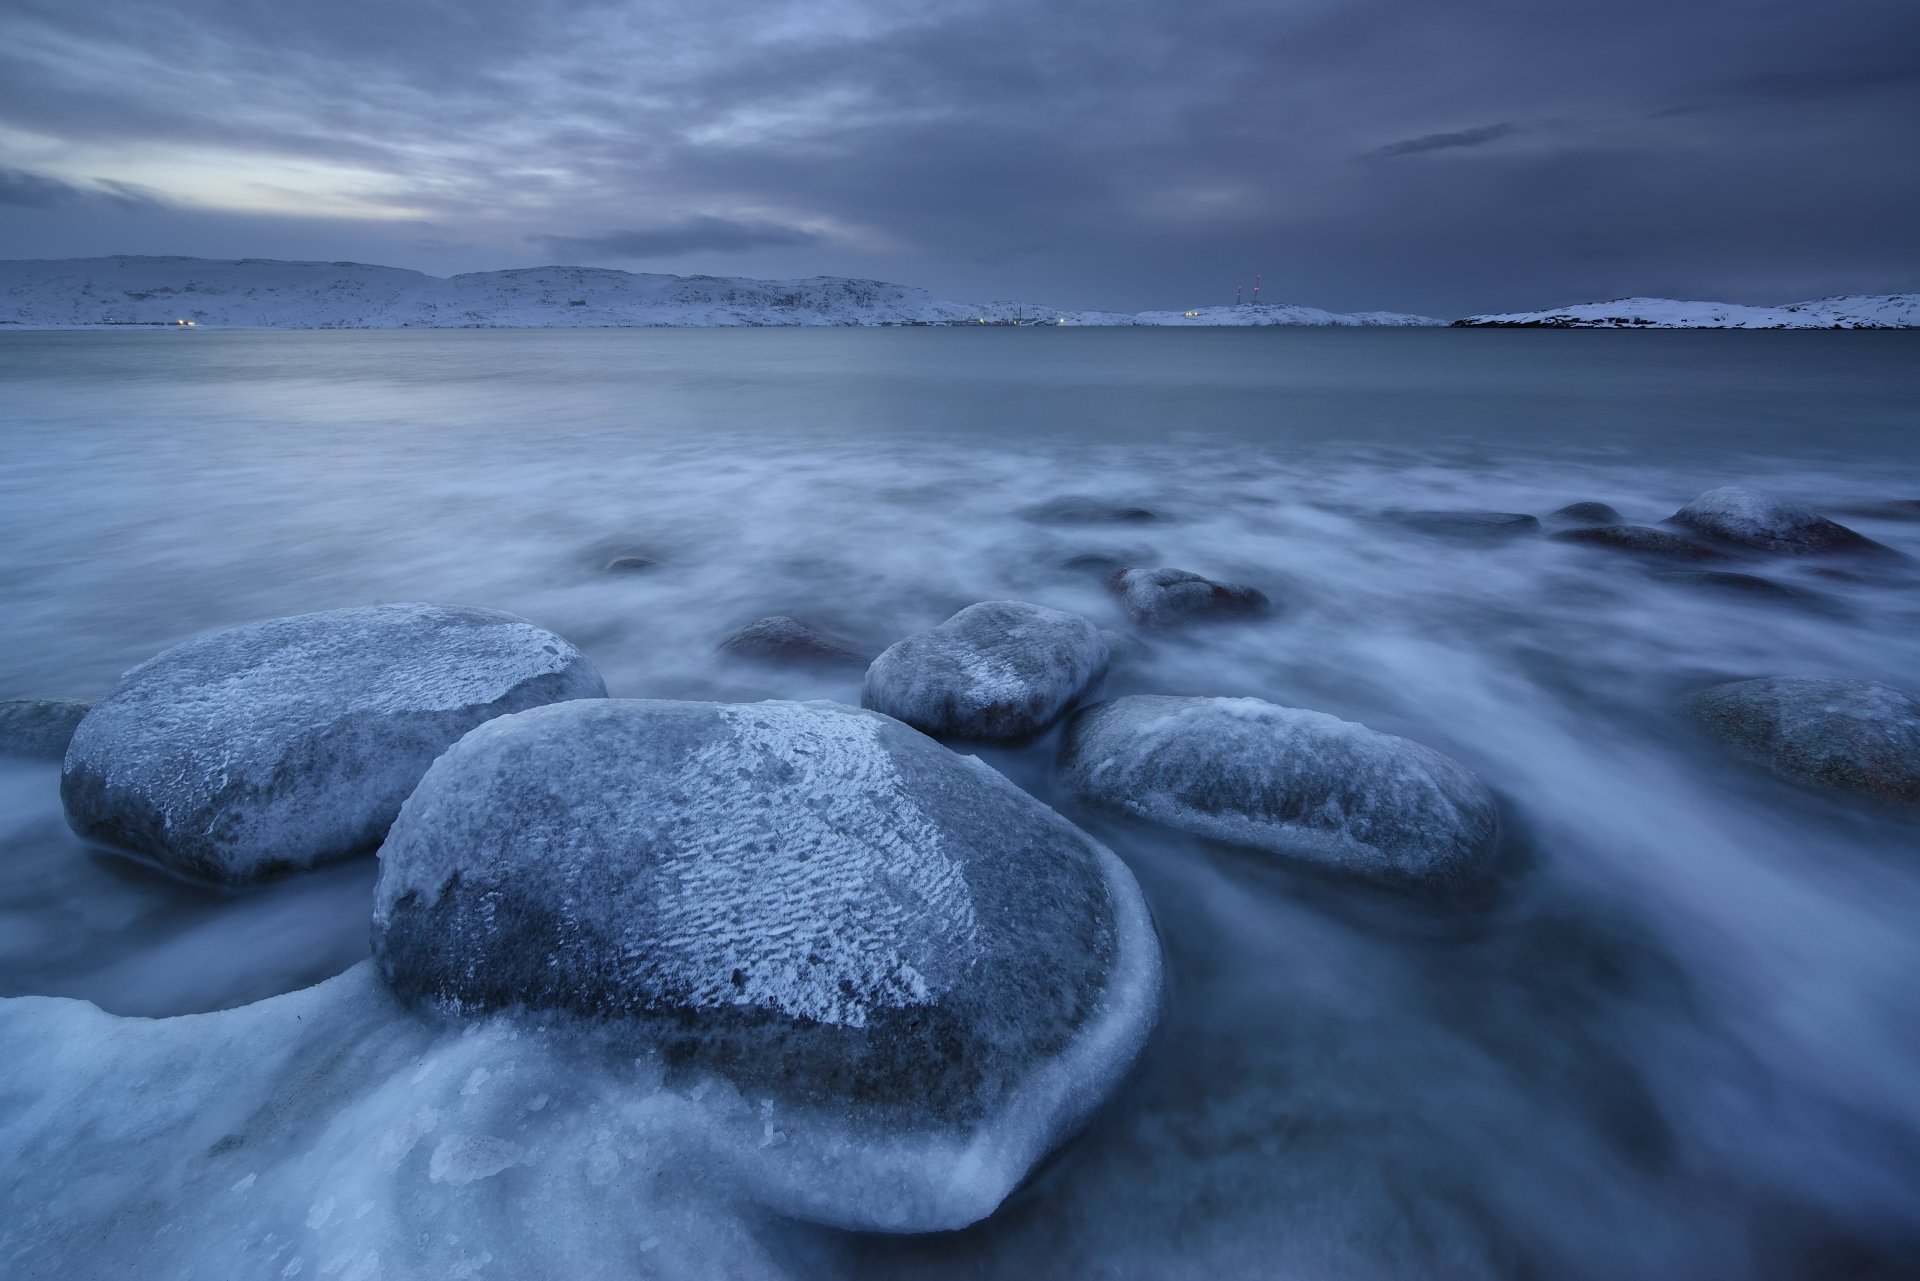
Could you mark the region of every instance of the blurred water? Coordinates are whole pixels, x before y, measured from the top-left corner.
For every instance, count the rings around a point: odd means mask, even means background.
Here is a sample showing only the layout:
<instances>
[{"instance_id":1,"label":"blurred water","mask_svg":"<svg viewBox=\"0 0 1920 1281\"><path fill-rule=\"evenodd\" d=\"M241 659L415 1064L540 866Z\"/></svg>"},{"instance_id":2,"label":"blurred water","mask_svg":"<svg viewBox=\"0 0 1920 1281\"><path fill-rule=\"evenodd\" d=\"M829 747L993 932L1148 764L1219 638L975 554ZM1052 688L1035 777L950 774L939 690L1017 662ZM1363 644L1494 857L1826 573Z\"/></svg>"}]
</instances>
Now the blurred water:
<instances>
[{"instance_id":1,"label":"blurred water","mask_svg":"<svg viewBox=\"0 0 1920 1281\"><path fill-rule=\"evenodd\" d=\"M1147 888L1168 951L1171 994L1161 1033L1122 1099L990 1221L962 1234L904 1241L765 1227L761 1249L796 1275L1471 1277L1827 1277L1920 1274L1920 825L1787 789L1718 758L1671 716L1672 696L1697 681L1768 673L1855 676L1920 686L1920 601L1908 579L1837 580L1799 563L1739 565L1817 594L1804 605L1689 590L1619 555L1532 538L1488 545L1440 541L1377 517L1387 507L1470 507L1539 513L1594 498L1650 523L1715 484L1755 483L1831 508L1920 495L1920 346L1911 335L1426 331L1100 331L1025 330L11 334L0 339L0 697L99 695L122 669L196 632L279 614L395 599L505 607L560 632L589 652L616 696L858 699L859 673L754 668L714 654L728 631L763 614L794 613L877 649L978 599L1030 599L1124 626L1098 577L1065 562L1089 554L1184 568L1264 588L1282 605L1272 620L1151 638L1116 669L1107 691L1251 695L1336 713L1455 753L1495 786L1506 808L1506 871L1478 901L1431 906L1077 810L1053 792L1050 741L986 758L1113 844ZM365 956L370 861L243 894L212 893L79 846L60 822L54 766L0 762L0 994L78 995L120 1014L218 1009L306 985ZM1151 509L1152 522L1069 526L1019 514L1062 494ZM1860 519L1856 528L1920 555L1920 525ZM601 569L628 551L659 562L635 575Z\"/></svg>"}]
</instances>

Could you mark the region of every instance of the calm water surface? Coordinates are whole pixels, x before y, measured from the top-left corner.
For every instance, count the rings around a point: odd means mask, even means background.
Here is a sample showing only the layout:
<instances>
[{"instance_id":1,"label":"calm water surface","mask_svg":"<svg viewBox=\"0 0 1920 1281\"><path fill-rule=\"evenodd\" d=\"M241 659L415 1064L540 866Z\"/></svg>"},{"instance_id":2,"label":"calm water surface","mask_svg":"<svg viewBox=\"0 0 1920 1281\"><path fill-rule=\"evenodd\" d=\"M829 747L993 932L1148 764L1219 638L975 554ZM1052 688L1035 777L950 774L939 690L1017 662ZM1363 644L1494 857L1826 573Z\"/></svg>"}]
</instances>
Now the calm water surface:
<instances>
[{"instance_id":1,"label":"calm water surface","mask_svg":"<svg viewBox=\"0 0 1920 1281\"><path fill-rule=\"evenodd\" d=\"M936 1239L891 1240L757 1222L679 1247L734 1276L1809 1278L1920 1274L1920 823L1793 791L1720 759L1671 714L1674 696L1703 681L1769 674L1860 677L1920 687L1920 596L1902 575L1851 582L1800 564L1736 566L1812 592L1803 605L1690 590L1624 558L1535 537L1486 546L1437 541L1377 517L1387 507L1467 507L1538 513L1590 498L1651 523L1716 484L1771 487L1829 510L1920 494L1920 335L1421 331L762 331L0 334L0 697L99 695L128 666L199 632L269 616L381 601L436 600L506 608L560 632L590 654L617 697L858 699L859 673L779 672L720 660L714 644L754 617L794 613L879 648L978 599L1021 598L1125 625L1084 555L1185 568L1263 588L1282 606L1269 621L1150 638L1111 675L1107 691L1249 695L1335 713L1454 753L1493 785L1506 809L1504 871L1480 900L1441 907L1319 878L1261 856L1087 814L1053 791L1051 740L987 759L1113 845L1147 889L1169 957L1170 999L1157 1039L1118 1102L984 1225ZM225 1008L314 983L366 956L370 859L242 895L214 894L84 848L63 827L54 766L0 763L0 995L80 996L116 1014L169 1015ZM1152 510L1153 522L1076 526L1029 520L1022 510L1064 494ZM1865 533L1920 556L1920 525L1843 517ZM647 1224L583 1212L581 1231L622 1242ZM615 577L600 567L623 552L654 558L653 570Z\"/></svg>"}]
</instances>

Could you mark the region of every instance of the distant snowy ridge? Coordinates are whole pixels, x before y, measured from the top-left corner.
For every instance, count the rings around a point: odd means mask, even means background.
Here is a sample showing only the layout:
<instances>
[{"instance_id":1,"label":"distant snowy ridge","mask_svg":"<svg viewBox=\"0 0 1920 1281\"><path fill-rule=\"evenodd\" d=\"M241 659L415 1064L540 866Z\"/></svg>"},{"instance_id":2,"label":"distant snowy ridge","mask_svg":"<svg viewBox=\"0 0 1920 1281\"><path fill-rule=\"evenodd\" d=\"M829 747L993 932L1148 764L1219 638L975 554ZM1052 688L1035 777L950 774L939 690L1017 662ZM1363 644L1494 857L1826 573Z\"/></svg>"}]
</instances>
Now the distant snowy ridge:
<instances>
[{"instance_id":1,"label":"distant snowy ridge","mask_svg":"<svg viewBox=\"0 0 1920 1281\"><path fill-rule=\"evenodd\" d=\"M1920 327L1920 294L1898 294L1845 296L1773 307L1755 307L1721 303L1637 297L1570 307L1558 310L1473 316L1453 323L1460 327L1652 328L1703 329L1892 329Z\"/></svg>"},{"instance_id":2,"label":"distant snowy ridge","mask_svg":"<svg viewBox=\"0 0 1920 1281\"><path fill-rule=\"evenodd\" d=\"M542 267L436 277L414 271L356 263L119 256L87 259L0 261L0 327L57 328L186 322L213 327L314 329L499 327L510 328L813 326L1008 323L1087 325L1428 325L1444 323L1430 318L1386 313L1341 314L1295 306L1212 307L1190 312L1074 312L1010 301L977 304L939 298L925 290L876 281L826 277L781 281L628 272L602 268Z\"/></svg>"}]
</instances>

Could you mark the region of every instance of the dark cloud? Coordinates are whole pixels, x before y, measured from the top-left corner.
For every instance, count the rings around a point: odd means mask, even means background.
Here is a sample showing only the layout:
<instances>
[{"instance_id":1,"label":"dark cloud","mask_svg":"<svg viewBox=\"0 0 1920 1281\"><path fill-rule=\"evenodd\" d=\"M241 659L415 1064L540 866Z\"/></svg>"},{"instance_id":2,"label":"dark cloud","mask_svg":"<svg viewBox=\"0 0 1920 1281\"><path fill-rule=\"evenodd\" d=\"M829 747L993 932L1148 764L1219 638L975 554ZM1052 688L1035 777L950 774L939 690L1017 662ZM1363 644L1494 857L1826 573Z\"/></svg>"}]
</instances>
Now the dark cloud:
<instances>
[{"instance_id":1,"label":"dark cloud","mask_svg":"<svg viewBox=\"0 0 1920 1281\"><path fill-rule=\"evenodd\" d=\"M103 202L127 211L154 207L158 202L152 192L136 184L105 179L82 185L24 170L0 167L0 206L36 210Z\"/></svg>"},{"instance_id":2,"label":"dark cloud","mask_svg":"<svg viewBox=\"0 0 1920 1281\"><path fill-rule=\"evenodd\" d=\"M532 264L536 256L601 260L672 258L675 269L782 275L840 273L898 279L950 293L1126 308L1217 302L1260 270L1272 296L1338 307L1395 307L1443 313L1552 304L1623 293L1684 292L1753 302L1861 288L1920 288L1910 223L1920 192L1916 166L1888 164L1920 135L1920 7L1909 0L1838 0L1818 7L1765 0L1616 0L1606 5L1518 5L1509 0L1362 0L1276 5L1267 0L1059 0L1043 6L1003 0L737 0L346 0L314 6L251 0L146 0L137 6L13 0L0 8L0 162L95 196L77 204L30 182L0 214L0 242L34 254L218 251L371 258L437 271ZM131 221L90 175L159 188L168 212Z\"/></svg>"},{"instance_id":3,"label":"dark cloud","mask_svg":"<svg viewBox=\"0 0 1920 1281\"><path fill-rule=\"evenodd\" d=\"M1431 133L1385 145L1369 154L1382 157L1396 157L1452 149L1477 147L1510 136L1519 131L1519 126L1512 123L1497 123L1480 127L1456 131Z\"/></svg>"},{"instance_id":4,"label":"dark cloud","mask_svg":"<svg viewBox=\"0 0 1920 1281\"><path fill-rule=\"evenodd\" d=\"M584 236L540 235L528 237L552 254L589 261L623 259L632 260L680 256L701 251L736 253L756 248L812 245L819 236L802 228L765 221L741 221L712 216L697 216L645 229L622 230Z\"/></svg>"}]
</instances>

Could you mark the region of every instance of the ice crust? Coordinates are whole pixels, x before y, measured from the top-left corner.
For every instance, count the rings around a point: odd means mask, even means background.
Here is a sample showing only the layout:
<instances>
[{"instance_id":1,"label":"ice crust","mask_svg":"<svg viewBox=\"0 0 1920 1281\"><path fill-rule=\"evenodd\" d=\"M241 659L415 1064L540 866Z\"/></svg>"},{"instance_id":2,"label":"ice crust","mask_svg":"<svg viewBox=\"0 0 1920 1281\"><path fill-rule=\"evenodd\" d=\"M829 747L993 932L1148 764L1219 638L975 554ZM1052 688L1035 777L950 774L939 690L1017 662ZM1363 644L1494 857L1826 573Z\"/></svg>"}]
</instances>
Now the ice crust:
<instances>
[{"instance_id":1,"label":"ice crust","mask_svg":"<svg viewBox=\"0 0 1920 1281\"><path fill-rule=\"evenodd\" d=\"M931 734L983 740L1017 741L1031 737L1067 711L1103 676L1110 660L1109 646L1100 631L1083 616L1017 601L991 601L969 606L929 631L901 640L876 658L866 673L861 703Z\"/></svg>"},{"instance_id":2,"label":"ice crust","mask_svg":"<svg viewBox=\"0 0 1920 1281\"><path fill-rule=\"evenodd\" d=\"M90 840L150 857L189 875L236 884L373 849L428 765L466 731L492 717L548 702L605 696L605 687L594 667L572 645L520 618L497 611L428 604L401 604L338 610L277 619L194 639L136 666L82 719L65 756L61 794L73 830Z\"/></svg>"},{"instance_id":3,"label":"ice crust","mask_svg":"<svg viewBox=\"0 0 1920 1281\"><path fill-rule=\"evenodd\" d=\"M1736 486L1725 486L1706 491L1669 518L1669 522L1726 542L1778 554L1798 555L1840 551L1887 550L1879 544L1796 503L1762 491Z\"/></svg>"},{"instance_id":4,"label":"ice crust","mask_svg":"<svg viewBox=\"0 0 1920 1281\"><path fill-rule=\"evenodd\" d=\"M1817 787L1895 802L1920 803L1920 697L1877 682L1796 677L1771 677L1715 685L1696 694L1685 705L1691 716L1737 755L1790 780Z\"/></svg>"},{"instance_id":5,"label":"ice crust","mask_svg":"<svg viewBox=\"0 0 1920 1281\"><path fill-rule=\"evenodd\" d=\"M663 1053L678 1067L719 1072L739 1086L815 1116L839 1141L858 1146L881 1129L938 1129L961 1148L997 1151L979 1199L958 1211L922 1177L913 1193L928 1226L956 1226L988 1211L1041 1153L1119 1080L1155 1019L1159 956L1138 888L1112 854L992 771L883 716L829 703L718 704L605 699L555 705L495 720L469 734L429 770L384 844L374 923L375 961L393 988L413 1003L469 1017L496 1011L564 1019ZM873 1226L903 1226L825 1188L787 1187L770 1195L799 1214Z\"/></svg>"},{"instance_id":6,"label":"ice crust","mask_svg":"<svg viewBox=\"0 0 1920 1281\"><path fill-rule=\"evenodd\" d=\"M1319 712L1285 707L1254 699L1129 696L1086 709L1069 722L1061 760L1067 786L1082 797L1170 827L1307 860L1380 882L1465 883L1487 872L1498 830L1497 806L1484 784L1463 765L1430 748Z\"/></svg>"}]
</instances>

